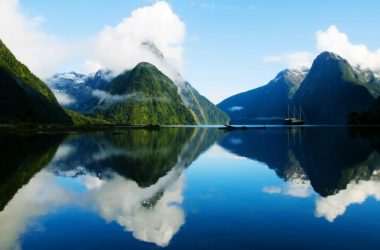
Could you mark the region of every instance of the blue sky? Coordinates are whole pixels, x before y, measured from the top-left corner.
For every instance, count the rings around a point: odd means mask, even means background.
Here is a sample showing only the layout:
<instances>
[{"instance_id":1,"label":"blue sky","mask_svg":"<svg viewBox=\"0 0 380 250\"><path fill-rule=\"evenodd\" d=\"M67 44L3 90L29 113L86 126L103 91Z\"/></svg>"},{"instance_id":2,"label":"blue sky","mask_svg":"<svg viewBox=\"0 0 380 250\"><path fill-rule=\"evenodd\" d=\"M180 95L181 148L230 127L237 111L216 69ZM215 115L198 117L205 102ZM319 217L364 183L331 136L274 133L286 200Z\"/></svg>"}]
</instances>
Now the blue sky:
<instances>
[{"instance_id":1,"label":"blue sky","mask_svg":"<svg viewBox=\"0 0 380 250\"><path fill-rule=\"evenodd\" d=\"M378 32L380 1L356 1L338 0L312 1L290 0L285 1L271 0L203 0L199 1L167 0L173 11L186 26L186 36L181 45L183 49L184 75L200 92L216 103L229 96L265 84L281 70L290 65L299 65L294 62L287 62L284 58L289 54L307 51L309 60L327 45L317 48L316 31L325 31L334 24L339 32L347 36L351 45L363 44L377 59L377 51L380 47L380 32ZM133 10L146 6L153 5L155 1L143 0L74 0L57 1L39 0L19 0L23 15L34 17L40 17L41 23L38 28L41 31L74 42L96 36L106 25L115 26L124 18L130 16ZM72 61L61 66L57 70L77 69L78 62Z\"/></svg>"}]
</instances>

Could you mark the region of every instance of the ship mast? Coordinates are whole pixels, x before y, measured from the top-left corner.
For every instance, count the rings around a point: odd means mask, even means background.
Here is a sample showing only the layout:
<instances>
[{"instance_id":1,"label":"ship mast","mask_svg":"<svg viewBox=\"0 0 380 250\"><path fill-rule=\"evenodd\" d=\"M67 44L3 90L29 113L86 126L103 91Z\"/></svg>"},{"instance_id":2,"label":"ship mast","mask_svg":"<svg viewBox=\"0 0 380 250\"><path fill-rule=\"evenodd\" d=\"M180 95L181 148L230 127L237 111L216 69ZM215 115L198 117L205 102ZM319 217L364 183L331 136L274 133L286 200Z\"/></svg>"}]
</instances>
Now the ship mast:
<instances>
[{"instance_id":1,"label":"ship mast","mask_svg":"<svg viewBox=\"0 0 380 250\"><path fill-rule=\"evenodd\" d=\"M287 116L289 119L290 115L290 105L288 105L288 114Z\"/></svg>"}]
</instances>

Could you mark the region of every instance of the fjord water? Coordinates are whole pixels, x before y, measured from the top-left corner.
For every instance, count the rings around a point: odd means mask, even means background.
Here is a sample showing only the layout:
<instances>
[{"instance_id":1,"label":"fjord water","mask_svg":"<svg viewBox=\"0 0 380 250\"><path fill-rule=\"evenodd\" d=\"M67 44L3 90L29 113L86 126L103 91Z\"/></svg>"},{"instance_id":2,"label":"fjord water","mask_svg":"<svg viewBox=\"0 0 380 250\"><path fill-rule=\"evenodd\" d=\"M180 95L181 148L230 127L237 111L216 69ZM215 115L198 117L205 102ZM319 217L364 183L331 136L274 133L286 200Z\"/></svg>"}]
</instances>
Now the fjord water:
<instances>
[{"instance_id":1,"label":"fjord water","mask_svg":"<svg viewBox=\"0 0 380 250\"><path fill-rule=\"evenodd\" d=\"M380 211L380 142L377 131L354 130L342 127L308 127L297 129L274 127L273 128L226 131L215 128L164 128L154 131L136 129L107 132L68 134L1 134L0 203L0 249L251 249L255 248L328 249L379 249Z\"/></svg>"}]
</instances>

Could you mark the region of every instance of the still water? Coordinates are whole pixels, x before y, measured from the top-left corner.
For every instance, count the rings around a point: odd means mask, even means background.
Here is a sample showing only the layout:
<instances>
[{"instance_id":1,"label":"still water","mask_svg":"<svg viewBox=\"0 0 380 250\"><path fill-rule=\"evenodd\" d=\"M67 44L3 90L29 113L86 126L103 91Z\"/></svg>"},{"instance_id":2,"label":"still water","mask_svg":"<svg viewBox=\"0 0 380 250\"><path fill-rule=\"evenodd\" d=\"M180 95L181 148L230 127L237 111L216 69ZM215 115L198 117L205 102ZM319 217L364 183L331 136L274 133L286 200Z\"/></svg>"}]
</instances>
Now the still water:
<instances>
[{"instance_id":1,"label":"still water","mask_svg":"<svg viewBox=\"0 0 380 250\"><path fill-rule=\"evenodd\" d=\"M300 129L273 128L225 131L214 128L165 128L155 131L139 130L70 134L0 134L0 249L263 249L380 249L380 142L377 131L356 131L347 128L329 127L312 127Z\"/></svg>"}]
</instances>

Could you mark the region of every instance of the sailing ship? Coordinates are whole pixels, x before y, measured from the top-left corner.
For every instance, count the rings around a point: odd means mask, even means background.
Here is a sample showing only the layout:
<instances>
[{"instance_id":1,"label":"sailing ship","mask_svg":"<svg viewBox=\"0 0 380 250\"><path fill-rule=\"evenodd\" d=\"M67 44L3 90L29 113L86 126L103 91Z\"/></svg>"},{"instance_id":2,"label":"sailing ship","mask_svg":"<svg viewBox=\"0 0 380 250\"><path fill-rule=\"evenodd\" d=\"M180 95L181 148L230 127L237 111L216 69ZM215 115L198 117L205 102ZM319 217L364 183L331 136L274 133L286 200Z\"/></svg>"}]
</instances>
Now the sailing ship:
<instances>
[{"instance_id":1,"label":"sailing ship","mask_svg":"<svg viewBox=\"0 0 380 250\"><path fill-rule=\"evenodd\" d=\"M287 118L284 119L284 125L304 125L305 123L305 122L302 118L303 111L301 105L299 108L299 116L297 116L297 110L296 106L293 107L292 112L291 112L291 108L288 104L288 114ZM293 116L290 114L293 113Z\"/></svg>"}]
</instances>

